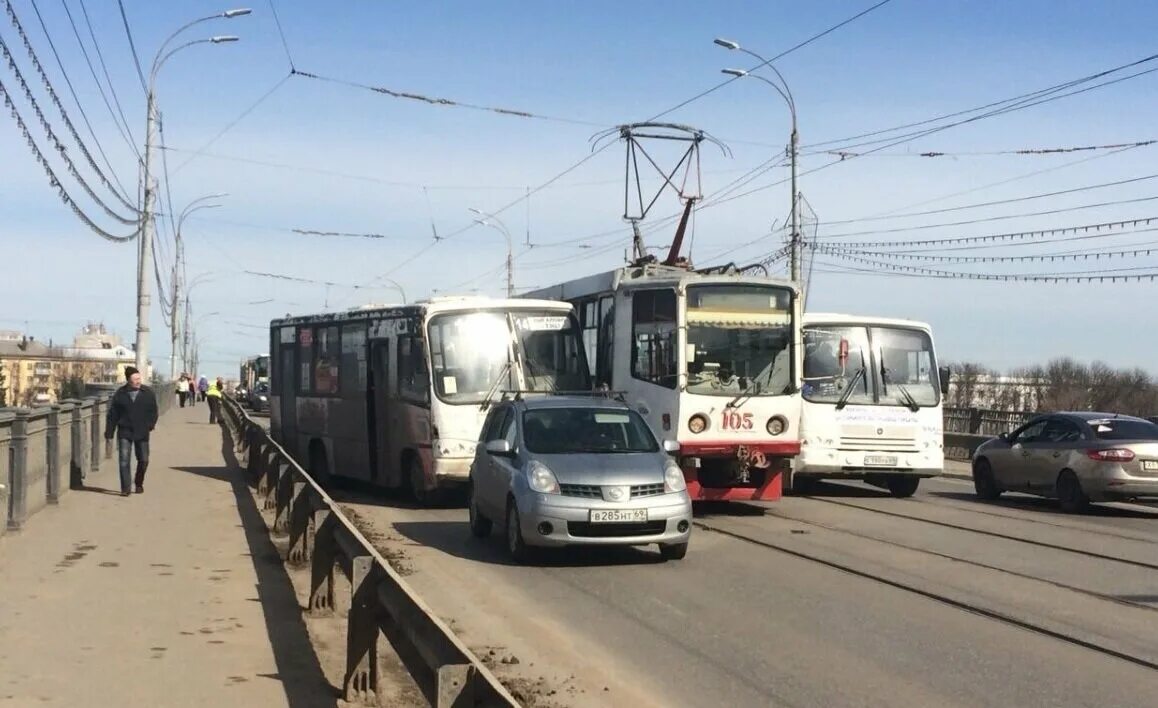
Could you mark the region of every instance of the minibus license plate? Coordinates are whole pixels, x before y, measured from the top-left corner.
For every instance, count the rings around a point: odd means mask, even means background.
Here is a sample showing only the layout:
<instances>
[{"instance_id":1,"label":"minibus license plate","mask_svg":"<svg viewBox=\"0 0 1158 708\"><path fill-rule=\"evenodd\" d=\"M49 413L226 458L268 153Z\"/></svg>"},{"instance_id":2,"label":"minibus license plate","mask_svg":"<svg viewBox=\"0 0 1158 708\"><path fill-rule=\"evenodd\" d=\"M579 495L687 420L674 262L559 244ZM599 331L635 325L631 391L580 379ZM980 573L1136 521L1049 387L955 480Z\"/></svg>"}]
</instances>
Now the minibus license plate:
<instances>
[{"instance_id":1,"label":"minibus license plate","mask_svg":"<svg viewBox=\"0 0 1158 708\"><path fill-rule=\"evenodd\" d=\"M898 456L880 455L866 455L864 459L865 466L896 466L898 463Z\"/></svg>"}]
</instances>

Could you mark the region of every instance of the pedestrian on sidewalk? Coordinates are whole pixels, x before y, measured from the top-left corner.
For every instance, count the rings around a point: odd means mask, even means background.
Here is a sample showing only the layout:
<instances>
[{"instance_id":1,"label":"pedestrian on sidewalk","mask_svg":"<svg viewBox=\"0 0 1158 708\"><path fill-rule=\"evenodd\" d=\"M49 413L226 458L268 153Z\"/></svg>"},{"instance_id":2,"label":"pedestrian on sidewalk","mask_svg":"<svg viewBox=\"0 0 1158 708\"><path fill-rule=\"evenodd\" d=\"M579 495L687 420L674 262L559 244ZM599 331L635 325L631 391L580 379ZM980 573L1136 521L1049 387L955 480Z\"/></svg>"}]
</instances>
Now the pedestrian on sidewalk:
<instances>
[{"instance_id":1,"label":"pedestrian on sidewalk","mask_svg":"<svg viewBox=\"0 0 1158 708\"><path fill-rule=\"evenodd\" d=\"M176 390L179 401L179 406L184 409L189 393L189 381L186 374L183 373L176 384Z\"/></svg>"},{"instance_id":2,"label":"pedestrian on sidewalk","mask_svg":"<svg viewBox=\"0 0 1158 708\"><path fill-rule=\"evenodd\" d=\"M216 424L220 422L221 418L220 409L223 393L217 381L207 388L206 397L210 411L210 424Z\"/></svg>"},{"instance_id":3,"label":"pedestrian on sidewalk","mask_svg":"<svg viewBox=\"0 0 1158 708\"><path fill-rule=\"evenodd\" d=\"M201 376L198 385L199 397L201 401L206 401L207 393L209 386L207 378L205 376Z\"/></svg>"},{"instance_id":4,"label":"pedestrian on sidewalk","mask_svg":"<svg viewBox=\"0 0 1158 708\"><path fill-rule=\"evenodd\" d=\"M191 376L188 382L188 400L191 407L196 407L197 392L196 383Z\"/></svg>"},{"instance_id":5,"label":"pedestrian on sidewalk","mask_svg":"<svg viewBox=\"0 0 1158 708\"><path fill-rule=\"evenodd\" d=\"M159 412L156 398L151 389L142 384L142 376L136 368L130 366L125 368L127 383L116 391L111 400L106 421L105 439L111 441L115 436L118 440L118 456L121 491L122 496L127 496L132 492L131 459L134 453L137 461L135 487L138 494L143 493L143 483L149 460L149 438L158 421Z\"/></svg>"}]
</instances>

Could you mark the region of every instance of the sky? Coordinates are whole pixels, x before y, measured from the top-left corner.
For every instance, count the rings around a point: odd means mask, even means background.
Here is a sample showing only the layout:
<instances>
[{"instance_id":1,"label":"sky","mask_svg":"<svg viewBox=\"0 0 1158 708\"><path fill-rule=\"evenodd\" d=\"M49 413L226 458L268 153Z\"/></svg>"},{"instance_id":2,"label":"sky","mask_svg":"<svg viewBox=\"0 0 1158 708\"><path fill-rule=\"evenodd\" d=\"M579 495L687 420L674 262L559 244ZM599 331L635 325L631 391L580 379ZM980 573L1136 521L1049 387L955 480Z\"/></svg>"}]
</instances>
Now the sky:
<instances>
[{"instance_id":1,"label":"sky","mask_svg":"<svg viewBox=\"0 0 1158 708\"><path fill-rule=\"evenodd\" d=\"M792 124L787 104L771 87L751 77L734 80L668 114L669 109L728 80L721 68L754 68L754 58L712 44L720 36L770 58L876 5L876 0L626 3L303 1L254 0L252 15L201 22L178 36L183 41L236 34L237 43L197 43L173 54L156 76L164 145L152 167L161 178L157 245L164 295L170 296L174 241L169 215L205 195L221 194L182 225L193 319L206 374L233 375L241 358L264 351L270 318L453 293L504 294L506 238L500 229L473 224L472 207L495 214L511 235L516 287L530 290L622 265L632 232L624 219L625 145L603 130L653 118L698 127L727 147L701 144L701 202L688 244L695 265L756 263L783 248L791 198L785 149ZM795 100L800 141L799 190L806 201L805 242L819 247L807 261L809 309L919 319L933 325L940 358L1008 369L1064 355L1157 372L1158 330L1148 327L1158 282L996 281L944 275L1158 274L1158 255L1107 255L1158 246L1158 232L1138 226L946 246L868 244L1020 233L1158 217L1158 180L1151 177L1158 145L1037 154L1014 151L1132 144L1156 139L1157 72L919 136L912 129L848 138L962 112L1142 60L1157 52L1152 35L1158 6L1145 0L1073 1L893 0L775 61ZM136 242L115 243L98 236L61 200L9 112L0 117L0 242L7 257L0 278L0 327L65 342L87 321L101 321L132 342L136 324ZM145 97L116 0L11 0L11 6L85 146L135 201L145 126ZM220 2L123 0L125 16L146 72L166 37L187 22L233 8ZM80 212L115 237L134 231L106 214L64 167L7 62L0 60L0 81ZM79 152L7 15L0 32L42 112L81 174L116 213L127 214ZM650 247L670 244L679 198L667 190L641 223ZM168 373L169 336L154 285L151 359ZM964 262L900 260L919 251L941 258L1074 254L1084 260ZM535 118L391 96L368 86L532 114ZM665 170L675 165L683 144L651 141L643 145ZM718 202L720 192L761 164L768 168ZM1107 82L1158 67L1156 59L1103 77ZM382 238L299 234L293 230L378 235ZM643 188L659 187L652 171Z\"/></svg>"}]
</instances>

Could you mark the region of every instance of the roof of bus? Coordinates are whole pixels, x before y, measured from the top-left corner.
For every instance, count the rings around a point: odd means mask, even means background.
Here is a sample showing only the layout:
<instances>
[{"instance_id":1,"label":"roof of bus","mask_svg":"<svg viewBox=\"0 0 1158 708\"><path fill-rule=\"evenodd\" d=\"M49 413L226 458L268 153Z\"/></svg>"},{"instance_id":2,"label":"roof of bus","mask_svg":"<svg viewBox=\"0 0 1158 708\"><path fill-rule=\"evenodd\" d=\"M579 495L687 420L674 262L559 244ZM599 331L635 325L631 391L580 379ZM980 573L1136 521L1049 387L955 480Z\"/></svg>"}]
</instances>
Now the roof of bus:
<instances>
[{"instance_id":1,"label":"roof of bus","mask_svg":"<svg viewBox=\"0 0 1158 708\"><path fill-rule=\"evenodd\" d=\"M878 325L917 328L931 331L930 325L921 321L899 318L892 318L834 313L827 313L805 312L803 319L804 326L819 324L852 324L865 325L874 324Z\"/></svg>"},{"instance_id":2,"label":"roof of bus","mask_svg":"<svg viewBox=\"0 0 1158 708\"><path fill-rule=\"evenodd\" d=\"M524 298L544 297L560 299L568 299L610 291L620 286L642 286L650 284L688 284L692 282L707 284L762 284L796 288L795 284L786 279L736 273L702 273L684 268L659 264L629 265L525 293Z\"/></svg>"},{"instance_id":3,"label":"roof of bus","mask_svg":"<svg viewBox=\"0 0 1158 708\"><path fill-rule=\"evenodd\" d=\"M378 315L420 315L459 311L492 310L514 310L545 309L563 311L571 311L571 305L552 300L492 298L483 296L441 296L405 305L369 305L352 308L346 311L289 316L272 320L271 326L320 322L339 322L355 320Z\"/></svg>"}]
</instances>

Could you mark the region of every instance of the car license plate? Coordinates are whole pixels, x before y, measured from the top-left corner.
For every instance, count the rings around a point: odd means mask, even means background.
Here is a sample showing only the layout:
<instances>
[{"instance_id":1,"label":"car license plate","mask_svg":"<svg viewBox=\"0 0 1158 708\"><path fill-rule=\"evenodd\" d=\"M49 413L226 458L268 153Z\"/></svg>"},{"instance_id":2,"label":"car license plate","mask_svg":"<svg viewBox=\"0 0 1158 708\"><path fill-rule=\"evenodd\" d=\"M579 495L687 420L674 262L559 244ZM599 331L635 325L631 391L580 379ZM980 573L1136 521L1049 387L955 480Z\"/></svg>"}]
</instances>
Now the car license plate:
<instances>
[{"instance_id":1,"label":"car license plate","mask_svg":"<svg viewBox=\"0 0 1158 708\"><path fill-rule=\"evenodd\" d=\"M589 515L589 519L591 523L617 523L646 522L648 519L648 513L647 509L607 509L603 510L590 510Z\"/></svg>"},{"instance_id":2,"label":"car license plate","mask_svg":"<svg viewBox=\"0 0 1158 708\"><path fill-rule=\"evenodd\" d=\"M1151 471L1158 470L1158 461L1152 460L1146 460L1148 461L1143 461L1142 465L1143 469Z\"/></svg>"},{"instance_id":3,"label":"car license plate","mask_svg":"<svg viewBox=\"0 0 1158 708\"><path fill-rule=\"evenodd\" d=\"M864 464L867 466L884 466L895 467L898 463L898 456L880 455L866 455L864 459Z\"/></svg>"}]
</instances>

